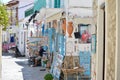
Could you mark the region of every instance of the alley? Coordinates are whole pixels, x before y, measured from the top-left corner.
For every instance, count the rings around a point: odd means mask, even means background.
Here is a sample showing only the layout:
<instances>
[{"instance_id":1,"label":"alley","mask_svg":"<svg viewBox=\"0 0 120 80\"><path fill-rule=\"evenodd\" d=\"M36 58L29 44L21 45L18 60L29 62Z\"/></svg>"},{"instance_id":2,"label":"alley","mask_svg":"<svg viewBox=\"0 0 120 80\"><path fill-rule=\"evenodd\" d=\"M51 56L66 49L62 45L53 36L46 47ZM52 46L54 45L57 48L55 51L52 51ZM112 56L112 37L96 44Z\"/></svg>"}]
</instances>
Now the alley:
<instances>
[{"instance_id":1,"label":"alley","mask_svg":"<svg viewBox=\"0 0 120 80\"><path fill-rule=\"evenodd\" d=\"M119 60L120 54L120 0L0 0L0 47L0 65L1 63L0 70L0 80L120 80L120 64Z\"/></svg>"},{"instance_id":2,"label":"alley","mask_svg":"<svg viewBox=\"0 0 120 80\"><path fill-rule=\"evenodd\" d=\"M14 54L4 53L2 57L2 80L44 80L44 75L45 75L47 71L40 71L41 67L30 67L27 62L27 59L23 57L19 58L16 58L12 55Z\"/></svg>"}]
</instances>

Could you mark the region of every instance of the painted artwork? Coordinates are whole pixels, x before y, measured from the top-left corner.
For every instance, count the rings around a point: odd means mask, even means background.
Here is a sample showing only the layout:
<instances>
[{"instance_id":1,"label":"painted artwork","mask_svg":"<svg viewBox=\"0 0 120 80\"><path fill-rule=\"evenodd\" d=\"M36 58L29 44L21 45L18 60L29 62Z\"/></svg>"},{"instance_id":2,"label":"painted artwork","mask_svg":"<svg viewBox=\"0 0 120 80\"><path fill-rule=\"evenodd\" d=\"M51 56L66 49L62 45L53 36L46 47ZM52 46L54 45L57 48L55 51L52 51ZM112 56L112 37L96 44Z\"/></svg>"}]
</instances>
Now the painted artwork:
<instances>
[{"instance_id":1,"label":"painted artwork","mask_svg":"<svg viewBox=\"0 0 120 80\"><path fill-rule=\"evenodd\" d=\"M54 57L53 61L50 72L52 73L55 78L59 79L61 71L60 67L61 68L62 67L63 59L63 55L60 54L56 54Z\"/></svg>"},{"instance_id":2,"label":"painted artwork","mask_svg":"<svg viewBox=\"0 0 120 80\"><path fill-rule=\"evenodd\" d=\"M88 24L79 24L78 27L78 33L79 31L81 36L80 43L91 43L91 34L89 30L90 29L90 25Z\"/></svg>"},{"instance_id":3,"label":"painted artwork","mask_svg":"<svg viewBox=\"0 0 120 80\"><path fill-rule=\"evenodd\" d=\"M67 41L66 46L66 55L72 55L70 54L75 55L73 54L74 52L74 42L72 41Z\"/></svg>"},{"instance_id":4,"label":"painted artwork","mask_svg":"<svg viewBox=\"0 0 120 80\"><path fill-rule=\"evenodd\" d=\"M79 46L80 50L79 57L80 61L78 62L80 62L80 66L84 68L85 70L84 75L89 76L91 76L91 44L82 44Z\"/></svg>"},{"instance_id":5,"label":"painted artwork","mask_svg":"<svg viewBox=\"0 0 120 80\"><path fill-rule=\"evenodd\" d=\"M65 39L64 35L60 34L59 33L59 37L58 41L60 42L58 44L59 48L58 46L59 50L59 53L64 56L65 54Z\"/></svg>"},{"instance_id":6,"label":"painted artwork","mask_svg":"<svg viewBox=\"0 0 120 80\"><path fill-rule=\"evenodd\" d=\"M54 52L54 39L55 29L53 28L49 28L48 31L48 40L49 38L48 42L49 48L50 53Z\"/></svg>"},{"instance_id":7,"label":"painted artwork","mask_svg":"<svg viewBox=\"0 0 120 80\"><path fill-rule=\"evenodd\" d=\"M80 58L80 66L84 68L85 70L84 75L89 76L91 75L91 61L90 52L88 51L80 51L80 56L79 54Z\"/></svg>"}]
</instances>

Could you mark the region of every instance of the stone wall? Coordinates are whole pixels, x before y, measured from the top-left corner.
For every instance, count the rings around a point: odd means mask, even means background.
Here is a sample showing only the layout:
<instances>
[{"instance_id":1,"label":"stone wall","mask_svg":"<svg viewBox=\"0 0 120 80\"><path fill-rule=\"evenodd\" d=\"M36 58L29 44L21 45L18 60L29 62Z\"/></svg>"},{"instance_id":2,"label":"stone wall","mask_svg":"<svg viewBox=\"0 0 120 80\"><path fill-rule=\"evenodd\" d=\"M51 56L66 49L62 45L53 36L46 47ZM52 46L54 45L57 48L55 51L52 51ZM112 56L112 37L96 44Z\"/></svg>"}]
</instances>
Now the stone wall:
<instances>
[{"instance_id":1,"label":"stone wall","mask_svg":"<svg viewBox=\"0 0 120 80\"><path fill-rule=\"evenodd\" d=\"M106 41L107 43L106 48L107 56L106 71L106 80L115 80L115 60L116 46L116 0L106 0L106 9L107 15L106 13L107 19L106 17L107 21L107 25L106 28L107 32L106 39L107 37Z\"/></svg>"}]
</instances>

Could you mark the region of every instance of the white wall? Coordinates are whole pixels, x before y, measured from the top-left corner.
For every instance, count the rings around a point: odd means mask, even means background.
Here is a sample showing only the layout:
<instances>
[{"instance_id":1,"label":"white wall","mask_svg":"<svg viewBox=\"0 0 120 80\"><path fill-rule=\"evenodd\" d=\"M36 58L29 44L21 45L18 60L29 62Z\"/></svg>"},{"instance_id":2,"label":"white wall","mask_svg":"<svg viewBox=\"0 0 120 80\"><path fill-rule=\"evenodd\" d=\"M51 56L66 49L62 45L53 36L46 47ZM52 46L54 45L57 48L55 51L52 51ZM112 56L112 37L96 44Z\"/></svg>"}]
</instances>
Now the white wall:
<instances>
[{"instance_id":1,"label":"white wall","mask_svg":"<svg viewBox=\"0 0 120 80\"><path fill-rule=\"evenodd\" d=\"M24 30L23 25L25 23L22 22L19 24L19 28L17 28L17 35L16 33L18 40L18 45L17 43L18 48L22 55L25 55L25 48L26 42L25 38L27 35L28 34L24 35L24 32L26 32L26 30Z\"/></svg>"},{"instance_id":2,"label":"white wall","mask_svg":"<svg viewBox=\"0 0 120 80\"><path fill-rule=\"evenodd\" d=\"M73 14L71 15L75 15L84 17L85 16L86 17L94 15L93 14L93 13L91 6L92 8L92 4L93 2L92 1L94 0L65 0L64 4L65 2L65 8L69 7L67 8L69 8L69 12ZM90 7L91 9L87 8L80 8L83 7ZM73 8L74 6L78 8Z\"/></svg>"},{"instance_id":3,"label":"white wall","mask_svg":"<svg viewBox=\"0 0 120 80\"><path fill-rule=\"evenodd\" d=\"M25 13L25 9L26 10L30 8L33 7L34 4L30 5L26 7L19 9L18 10L18 15L19 19L17 20L20 20L24 18L25 16L24 17ZM34 0L19 0L20 2L19 3L19 7L21 7L27 5L31 3L34 3Z\"/></svg>"},{"instance_id":4,"label":"white wall","mask_svg":"<svg viewBox=\"0 0 120 80\"><path fill-rule=\"evenodd\" d=\"M23 22L19 22L19 27L17 31L18 43L19 41L18 46L19 50L23 56L24 55L25 55L26 52L24 52L24 46L25 48L24 42L26 44L24 40L25 40L24 37L24 32L25 32L23 28L23 23L24 25L25 21L21 21ZM28 9L32 8L34 5L34 0L19 0L19 7L22 7L29 4L33 3L33 4L23 8L18 9L18 19L19 21L24 19L25 17L25 11Z\"/></svg>"},{"instance_id":5,"label":"white wall","mask_svg":"<svg viewBox=\"0 0 120 80\"><path fill-rule=\"evenodd\" d=\"M69 0L69 5L72 6L81 6L88 7L92 7L92 0Z\"/></svg>"},{"instance_id":6,"label":"white wall","mask_svg":"<svg viewBox=\"0 0 120 80\"><path fill-rule=\"evenodd\" d=\"M2 42L7 41L7 32L6 31L2 31Z\"/></svg>"},{"instance_id":7,"label":"white wall","mask_svg":"<svg viewBox=\"0 0 120 80\"><path fill-rule=\"evenodd\" d=\"M98 0L98 5L100 5L106 1L104 0Z\"/></svg>"},{"instance_id":8,"label":"white wall","mask_svg":"<svg viewBox=\"0 0 120 80\"><path fill-rule=\"evenodd\" d=\"M46 8L54 8L54 0L46 0Z\"/></svg>"}]
</instances>

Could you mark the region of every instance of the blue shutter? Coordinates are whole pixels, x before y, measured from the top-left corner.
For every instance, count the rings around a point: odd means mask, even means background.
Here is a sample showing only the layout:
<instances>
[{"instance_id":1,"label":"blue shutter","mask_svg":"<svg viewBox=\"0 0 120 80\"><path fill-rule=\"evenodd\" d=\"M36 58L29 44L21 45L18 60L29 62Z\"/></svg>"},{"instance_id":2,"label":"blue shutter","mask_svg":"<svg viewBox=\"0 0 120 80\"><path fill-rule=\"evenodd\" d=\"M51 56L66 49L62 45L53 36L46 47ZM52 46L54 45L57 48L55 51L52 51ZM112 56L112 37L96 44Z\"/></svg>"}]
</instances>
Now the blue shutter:
<instances>
[{"instance_id":1,"label":"blue shutter","mask_svg":"<svg viewBox=\"0 0 120 80\"><path fill-rule=\"evenodd\" d=\"M46 7L46 0L37 0L34 4L34 11L37 10L39 11L41 8Z\"/></svg>"},{"instance_id":2,"label":"blue shutter","mask_svg":"<svg viewBox=\"0 0 120 80\"><path fill-rule=\"evenodd\" d=\"M60 0L54 0L54 8L60 8Z\"/></svg>"}]
</instances>

